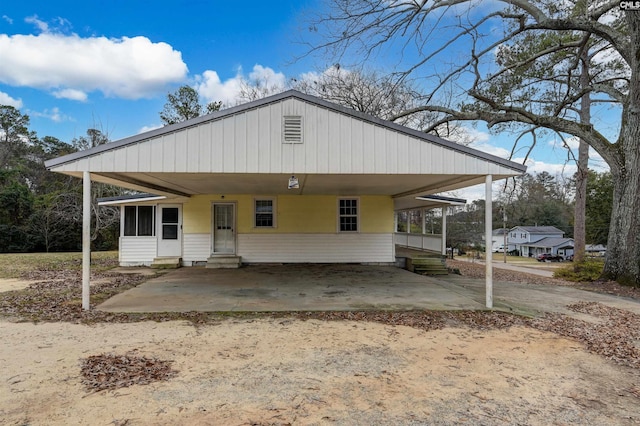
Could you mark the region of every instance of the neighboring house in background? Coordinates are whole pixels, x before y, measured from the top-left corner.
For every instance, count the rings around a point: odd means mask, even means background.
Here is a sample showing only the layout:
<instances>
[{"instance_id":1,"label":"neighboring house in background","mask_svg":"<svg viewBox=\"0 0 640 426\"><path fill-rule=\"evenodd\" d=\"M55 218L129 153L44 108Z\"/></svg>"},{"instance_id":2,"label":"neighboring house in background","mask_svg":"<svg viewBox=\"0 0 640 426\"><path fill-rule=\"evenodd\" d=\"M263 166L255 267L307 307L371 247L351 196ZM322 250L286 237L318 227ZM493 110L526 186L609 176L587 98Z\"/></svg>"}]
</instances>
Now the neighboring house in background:
<instances>
[{"instance_id":1,"label":"neighboring house in background","mask_svg":"<svg viewBox=\"0 0 640 426\"><path fill-rule=\"evenodd\" d=\"M534 257L543 253L559 254L565 257L569 255L573 254L574 242L573 238L564 238L564 232L556 227L550 226L517 226L509 230L508 238L509 250L517 250L524 257Z\"/></svg>"},{"instance_id":2,"label":"neighboring house in background","mask_svg":"<svg viewBox=\"0 0 640 426\"><path fill-rule=\"evenodd\" d=\"M505 246L505 234L508 235L509 231L507 228L500 228L492 230L492 243L491 247L493 252L504 252ZM508 252L509 250L508 237L506 247Z\"/></svg>"},{"instance_id":3,"label":"neighboring house in background","mask_svg":"<svg viewBox=\"0 0 640 426\"><path fill-rule=\"evenodd\" d=\"M606 255L607 247L601 244L587 244L585 248L586 255L602 257Z\"/></svg>"},{"instance_id":4,"label":"neighboring house in background","mask_svg":"<svg viewBox=\"0 0 640 426\"><path fill-rule=\"evenodd\" d=\"M48 170L82 178L86 187L94 180L150 194L106 200L102 203L121 206L120 265L146 265L171 257L183 265L233 263L355 262L360 263L393 263L395 259L395 212L447 206L449 200L429 198L429 195L520 175L526 171L525 166L346 108L296 91L283 93L48 161ZM432 246L446 248L443 242Z\"/></svg>"}]
</instances>

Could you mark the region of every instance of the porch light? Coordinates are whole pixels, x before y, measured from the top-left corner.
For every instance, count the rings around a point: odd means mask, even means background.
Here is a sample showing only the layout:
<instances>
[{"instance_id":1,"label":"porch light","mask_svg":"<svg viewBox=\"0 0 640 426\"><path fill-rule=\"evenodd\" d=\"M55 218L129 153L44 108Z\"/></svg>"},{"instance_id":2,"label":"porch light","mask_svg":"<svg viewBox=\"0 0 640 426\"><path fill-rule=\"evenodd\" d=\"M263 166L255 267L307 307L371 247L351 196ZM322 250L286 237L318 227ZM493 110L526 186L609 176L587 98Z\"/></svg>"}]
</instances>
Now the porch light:
<instances>
[{"instance_id":1,"label":"porch light","mask_svg":"<svg viewBox=\"0 0 640 426\"><path fill-rule=\"evenodd\" d=\"M299 189L299 182L298 178L295 177L295 175L292 175L289 179L288 184L288 188L289 190L294 189Z\"/></svg>"}]
</instances>

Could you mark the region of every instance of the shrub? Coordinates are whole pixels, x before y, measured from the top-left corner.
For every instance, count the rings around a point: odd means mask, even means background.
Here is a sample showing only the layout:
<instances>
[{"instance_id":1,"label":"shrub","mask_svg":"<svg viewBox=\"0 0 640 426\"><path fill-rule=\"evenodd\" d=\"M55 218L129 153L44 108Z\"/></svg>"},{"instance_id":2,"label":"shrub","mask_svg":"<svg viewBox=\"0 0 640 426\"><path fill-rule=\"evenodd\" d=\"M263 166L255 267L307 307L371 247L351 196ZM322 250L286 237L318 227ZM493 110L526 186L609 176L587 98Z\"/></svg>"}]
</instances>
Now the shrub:
<instances>
[{"instance_id":1,"label":"shrub","mask_svg":"<svg viewBox=\"0 0 640 426\"><path fill-rule=\"evenodd\" d=\"M588 282L598 280L602 274L604 263L599 260L594 260L590 259L579 263L570 264L555 271L554 277L576 282Z\"/></svg>"}]
</instances>

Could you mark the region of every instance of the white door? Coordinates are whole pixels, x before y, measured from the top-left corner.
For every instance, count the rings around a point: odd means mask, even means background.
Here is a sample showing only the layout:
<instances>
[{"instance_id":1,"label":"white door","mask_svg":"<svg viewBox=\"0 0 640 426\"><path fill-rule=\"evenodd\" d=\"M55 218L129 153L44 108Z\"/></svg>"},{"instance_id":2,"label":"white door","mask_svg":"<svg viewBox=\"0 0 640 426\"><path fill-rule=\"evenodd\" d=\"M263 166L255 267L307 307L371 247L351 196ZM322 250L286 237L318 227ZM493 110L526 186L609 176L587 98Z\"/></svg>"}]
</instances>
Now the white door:
<instances>
[{"instance_id":1,"label":"white door","mask_svg":"<svg viewBox=\"0 0 640 426\"><path fill-rule=\"evenodd\" d=\"M182 218L180 205L160 205L158 209L158 257L166 257L164 256L178 257L182 255Z\"/></svg>"},{"instance_id":2,"label":"white door","mask_svg":"<svg viewBox=\"0 0 640 426\"><path fill-rule=\"evenodd\" d=\"M212 224L213 234L213 245L212 249L213 254L235 254L235 204L231 203L214 203L213 206Z\"/></svg>"}]
</instances>

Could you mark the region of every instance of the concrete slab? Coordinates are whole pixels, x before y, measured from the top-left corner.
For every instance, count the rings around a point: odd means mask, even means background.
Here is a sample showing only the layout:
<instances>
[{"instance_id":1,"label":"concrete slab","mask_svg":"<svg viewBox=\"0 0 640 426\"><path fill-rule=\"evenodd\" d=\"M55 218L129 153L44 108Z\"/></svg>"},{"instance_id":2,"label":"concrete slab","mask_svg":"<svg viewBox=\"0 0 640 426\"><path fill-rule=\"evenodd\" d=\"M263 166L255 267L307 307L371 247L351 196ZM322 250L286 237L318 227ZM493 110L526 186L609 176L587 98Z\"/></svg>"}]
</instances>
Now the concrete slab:
<instances>
[{"instance_id":1,"label":"concrete slab","mask_svg":"<svg viewBox=\"0 0 640 426\"><path fill-rule=\"evenodd\" d=\"M484 302L479 302L463 293L452 292L438 281L391 266L349 265L256 265L234 270L215 270L199 267L183 268L170 272L114 297L101 304L98 309L111 312L166 312L211 311L233 312L240 311L303 311L388 309L399 310L422 309L482 309Z\"/></svg>"},{"instance_id":2,"label":"concrete slab","mask_svg":"<svg viewBox=\"0 0 640 426\"><path fill-rule=\"evenodd\" d=\"M455 275L432 277L422 276L391 266L348 265L255 265L233 270L198 267L182 268L153 279L102 303L97 309L110 312L185 312L192 311L225 312L396 310L485 310L485 280L471 279ZM494 309L528 315L536 315L546 312L572 314L565 305L579 301L596 301L640 313L640 303L633 300L583 291L565 287L496 282L494 286Z\"/></svg>"}]
</instances>

